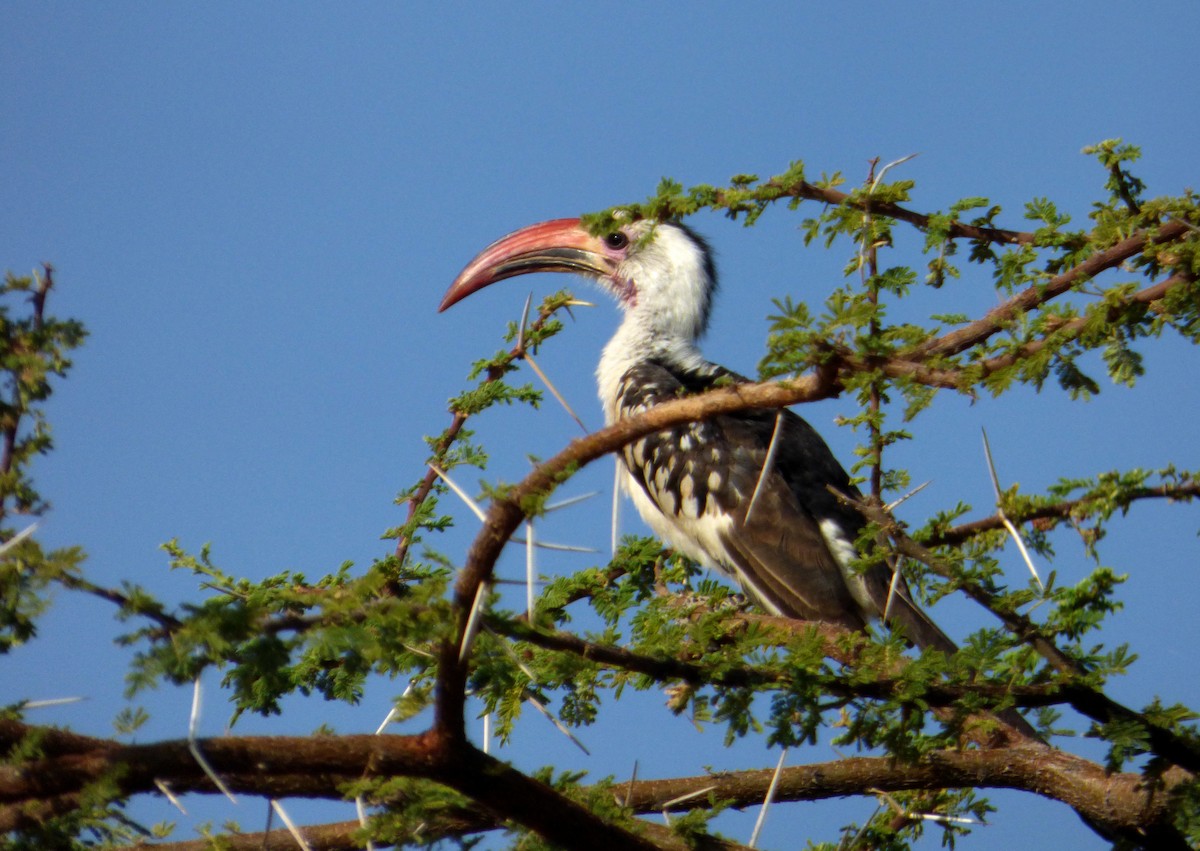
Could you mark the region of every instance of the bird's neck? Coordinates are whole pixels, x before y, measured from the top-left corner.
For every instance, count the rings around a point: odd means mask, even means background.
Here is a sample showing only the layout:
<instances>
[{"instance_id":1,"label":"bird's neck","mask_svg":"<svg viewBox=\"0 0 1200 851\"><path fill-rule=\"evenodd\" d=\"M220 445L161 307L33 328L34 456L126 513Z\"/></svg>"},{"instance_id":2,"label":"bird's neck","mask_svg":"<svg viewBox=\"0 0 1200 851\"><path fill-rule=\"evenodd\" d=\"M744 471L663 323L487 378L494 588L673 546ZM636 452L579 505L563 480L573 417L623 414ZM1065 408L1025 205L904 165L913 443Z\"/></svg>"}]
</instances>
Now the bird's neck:
<instances>
[{"instance_id":1,"label":"bird's neck","mask_svg":"<svg viewBox=\"0 0 1200 851\"><path fill-rule=\"evenodd\" d=\"M707 374L717 368L702 356L693 337L665 331L632 312L627 315L614 336L605 347L597 369L599 395L604 407L606 424L612 424L618 418L617 401L621 380L630 368L647 361L659 363L674 372Z\"/></svg>"}]
</instances>

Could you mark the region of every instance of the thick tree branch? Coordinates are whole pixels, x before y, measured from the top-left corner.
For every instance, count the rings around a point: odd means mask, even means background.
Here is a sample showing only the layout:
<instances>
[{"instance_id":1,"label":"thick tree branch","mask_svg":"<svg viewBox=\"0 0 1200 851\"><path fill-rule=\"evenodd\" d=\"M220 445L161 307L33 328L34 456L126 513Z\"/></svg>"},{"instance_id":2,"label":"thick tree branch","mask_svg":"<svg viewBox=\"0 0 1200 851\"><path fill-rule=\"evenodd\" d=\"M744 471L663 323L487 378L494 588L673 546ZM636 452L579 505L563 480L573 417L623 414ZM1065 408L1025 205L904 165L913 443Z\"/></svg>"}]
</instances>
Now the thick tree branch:
<instances>
[{"instance_id":1,"label":"thick tree branch","mask_svg":"<svg viewBox=\"0 0 1200 851\"><path fill-rule=\"evenodd\" d=\"M436 780L469 795L479 791L481 806L527 824L538 823L545 836L570 847L591 849L671 847L609 827L575 805L563 808L556 793L548 800L543 786L478 751L457 754L463 761L447 765L439 758L438 745L426 736L251 737L201 740L205 755L231 788L244 794L341 799L340 785L368 777L410 776ZM959 750L931 752L915 763L898 762L894 757L857 757L785 769L780 777L776 801L812 801L836 797L933 788L981 787L1024 790L1063 802L1094 823L1119 835L1169 825L1173 792L1193 776L1175 767L1160 773L1152 785L1139 775L1110 773L1077 757L1035 746L987 750ZM108 773L117 765L125 767L118 781L126 793L154 792L154 778L166 780L176 791L216 791L181 741L149 745L121 745L113 741L83 759L65 756L44 766L5 767L0 805L0 829L12 829L23 822L21 799L44 792L29 770L73 765L78 770L71 783L57 782L63 791ZM690 809L696 800L679 800L700 791L736 808L760 804L773 772L766 769L663 780L642 780L613 786L613 794L637 813ZM481 818L477 824L459 824L457 829L484 830L502 823ZM181 851L188 845L167 845Z\"/></svg>"}]
</instances>

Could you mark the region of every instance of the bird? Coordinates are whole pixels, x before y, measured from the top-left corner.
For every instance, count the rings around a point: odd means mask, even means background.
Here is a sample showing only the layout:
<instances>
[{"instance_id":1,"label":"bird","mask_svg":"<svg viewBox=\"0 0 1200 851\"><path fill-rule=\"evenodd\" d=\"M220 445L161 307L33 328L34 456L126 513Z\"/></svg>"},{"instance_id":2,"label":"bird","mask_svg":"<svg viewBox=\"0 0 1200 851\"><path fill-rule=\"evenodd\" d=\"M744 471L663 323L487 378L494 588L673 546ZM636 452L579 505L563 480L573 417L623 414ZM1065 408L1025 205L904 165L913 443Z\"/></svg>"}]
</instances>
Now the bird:
<instances>
[{"instance_id":1,"label":"bird","mask_svg":"<svg viewBox=\"0 0 1200 851\"><path fill-rule=\"evenodd\" d=\"M958 647L916 603L906 582L883 563L855 569L856 543L866 520L837 493L858 501L862 496L823 439L809 423L790 409L753 408L661 430L627 444L620 454L621 484L652 531L677 551L734 579L751 599L769 614L861 630L887 612L887 623L913 645L953 654ZM537 223L504 236L484 249L463 269L444 295L439 312L497 281L533 272L568 272L589 277L614 296L624 318L603 351L596 371L607 425L631 417L659 403L750 379L705 359L697 345L706 332L718 281L713 254L706 240L682 222L643 219L622 222L607 232L594 236L579 218L565 218Z\"/></svg>"}]
</instances>

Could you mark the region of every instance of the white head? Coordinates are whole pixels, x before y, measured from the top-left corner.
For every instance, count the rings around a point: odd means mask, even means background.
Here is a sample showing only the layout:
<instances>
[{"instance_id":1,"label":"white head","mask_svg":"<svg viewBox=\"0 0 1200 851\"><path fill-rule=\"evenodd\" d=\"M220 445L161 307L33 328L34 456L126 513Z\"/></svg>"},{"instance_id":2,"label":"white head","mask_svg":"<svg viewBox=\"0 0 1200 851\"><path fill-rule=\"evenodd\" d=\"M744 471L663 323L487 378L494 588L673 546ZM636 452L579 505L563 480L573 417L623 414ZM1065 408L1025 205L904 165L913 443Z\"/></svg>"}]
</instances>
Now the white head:
<instances>
[{"instance_id":1,"label":"white head","mask_svg":"<svg viewBox=\"0 0 1200 851\"><path fill-rule=\"evenodd\" d=\"M542 271L575 272L592 278L615 296L626 317L622 337L635 331L645 345L690 345L704 333L717 280L710 250L703 240L689 229L676 223L632 222L600 237L591 235L578 219L561 219L529 226L498 240L478 255L460 274L444 296L440 310L497 281L527 273Z\"/></svg>"}]
</instances>

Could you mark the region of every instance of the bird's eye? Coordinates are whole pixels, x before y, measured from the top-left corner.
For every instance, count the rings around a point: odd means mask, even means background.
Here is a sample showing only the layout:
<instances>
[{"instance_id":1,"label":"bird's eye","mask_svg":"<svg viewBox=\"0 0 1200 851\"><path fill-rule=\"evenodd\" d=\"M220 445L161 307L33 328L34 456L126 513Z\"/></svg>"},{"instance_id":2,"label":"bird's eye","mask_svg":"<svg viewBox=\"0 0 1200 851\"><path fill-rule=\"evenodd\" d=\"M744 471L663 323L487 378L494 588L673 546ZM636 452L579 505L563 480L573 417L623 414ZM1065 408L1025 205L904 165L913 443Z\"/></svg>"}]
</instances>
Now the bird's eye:
<instances>
[{"instance_id":1,"label":"bird's eye","mask_svg":"<svg viewBox=\"0 0 1200 851\"><path fill-rule=\"evenodd\" d=\"M621 231L614 231L603 238L605 243L610 249L617 250L623 249L628 245L629 241L628 237Z\"/></svg>"}]
</instances>

